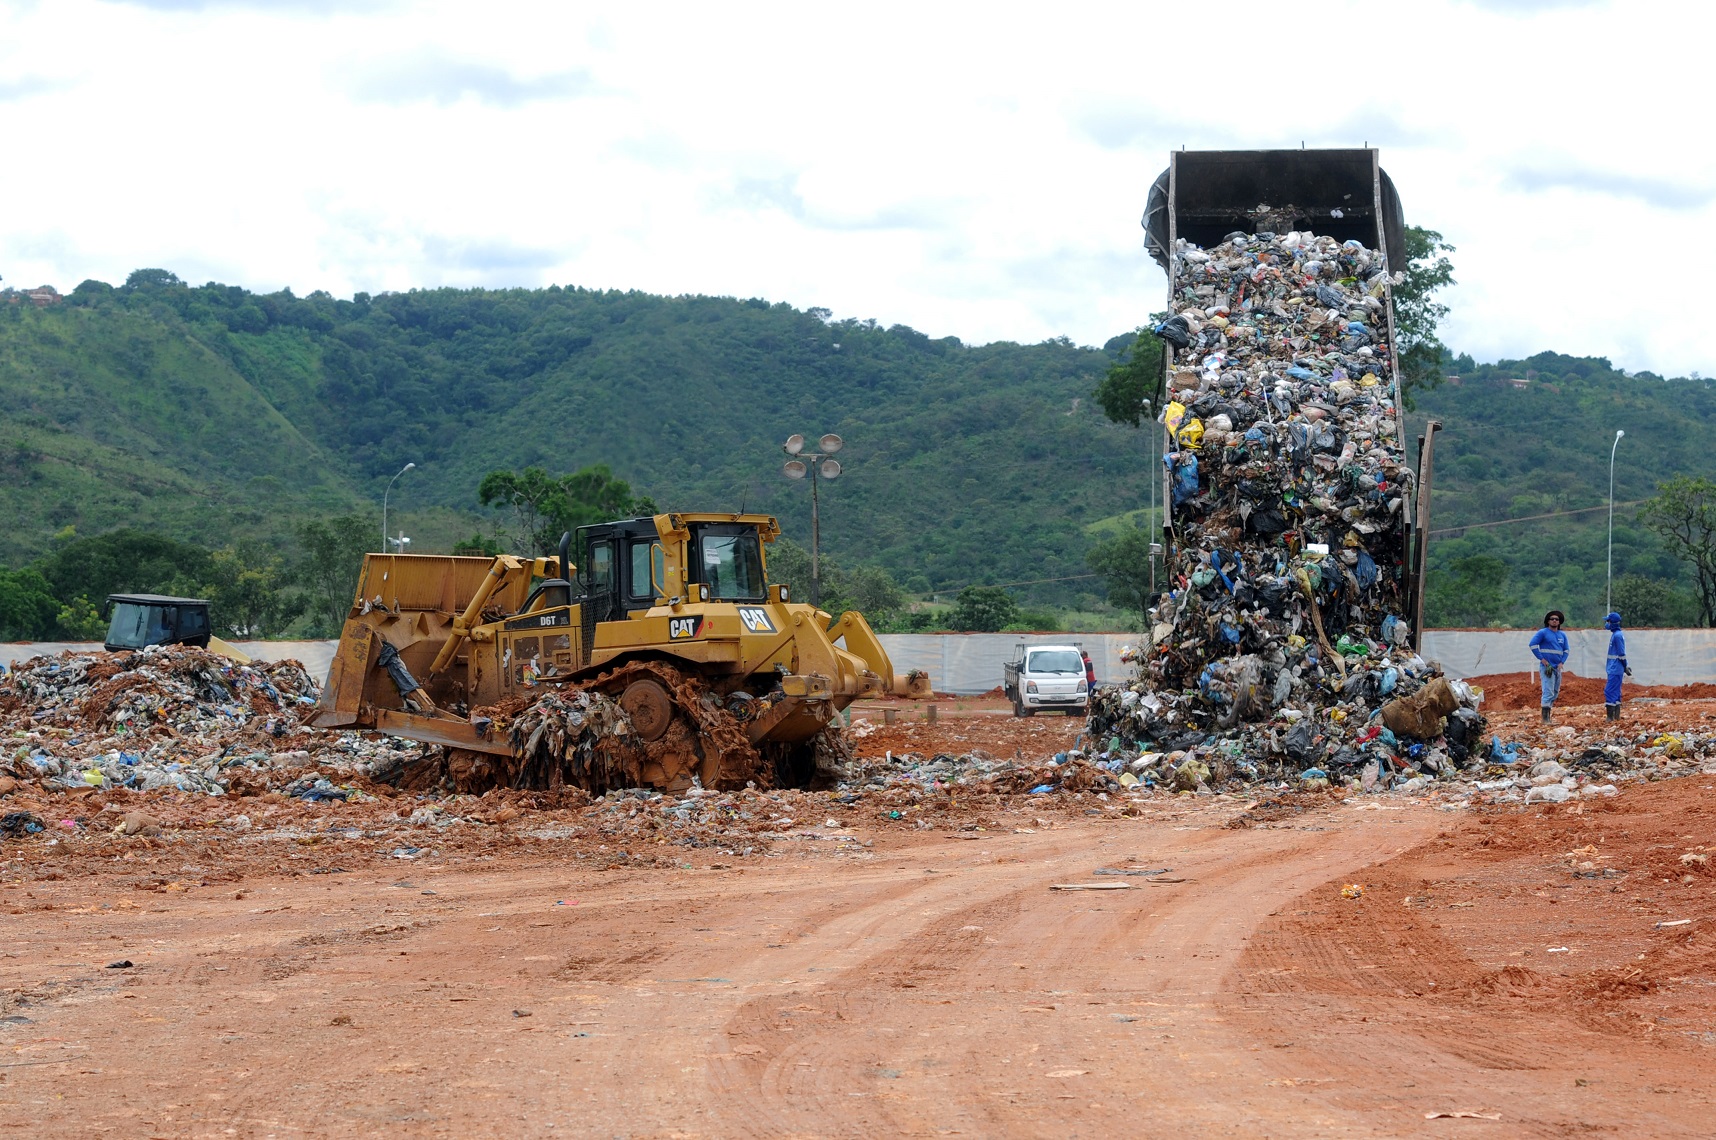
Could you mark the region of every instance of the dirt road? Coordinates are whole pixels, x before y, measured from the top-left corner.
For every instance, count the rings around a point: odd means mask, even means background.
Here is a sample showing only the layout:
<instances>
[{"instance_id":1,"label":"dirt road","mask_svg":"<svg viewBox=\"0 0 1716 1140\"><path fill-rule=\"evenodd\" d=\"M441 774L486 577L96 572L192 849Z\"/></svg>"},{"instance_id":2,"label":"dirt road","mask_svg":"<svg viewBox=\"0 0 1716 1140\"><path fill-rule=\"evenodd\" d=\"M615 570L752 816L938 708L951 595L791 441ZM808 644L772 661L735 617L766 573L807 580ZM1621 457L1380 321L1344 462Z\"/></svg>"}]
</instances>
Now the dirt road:
<instances>
[{"instance_id":1,"label":"dirt road","mask_svg":"<svg viewBox=\"0 0 1716 1140\"><path fill-rule=\"evenodd\" d=\"M1136 818L1037 817L1030 803L995 813L981 832L842 831L874 845L805 839L765 860L604 872L554 859L551 844L503 847L438 866L378 859L344 874L220 878L219 867L183 867L185 889L134 890L109 873L5 884L0 1133L149 1136L754 1136L966 1135L1523 1136L1594 1130L1626 1135L1709 1135L1709 1046L1689 1029L1648 1033L1663 1021L1560 1000L1545 957L1509 960L1494 925L1508 919L1507 944L1577 943L1548 902L1541 921L1506 899L1567 836L1552 830L1504 852L1489 829L1421 800L1323 801L1234 820L1247 804L1186 796ZM1708 1031L1713 1002L1698 992L1666 1019ZM1592 965L1634 961L1632 943L1591 948ZM1126 883L1124 891L1051 891L1055 883ZM1707 877L1680 902L1708 912ZM1442 1110L1492 1114L1500 1119L1425 1119ZM1347 881L1369 883L1363 898L1340 897ZM1167 874L1095 876L1098 867ZM1616 837L1634 817L1613 810Z\"/></svg>"}]
</instances>

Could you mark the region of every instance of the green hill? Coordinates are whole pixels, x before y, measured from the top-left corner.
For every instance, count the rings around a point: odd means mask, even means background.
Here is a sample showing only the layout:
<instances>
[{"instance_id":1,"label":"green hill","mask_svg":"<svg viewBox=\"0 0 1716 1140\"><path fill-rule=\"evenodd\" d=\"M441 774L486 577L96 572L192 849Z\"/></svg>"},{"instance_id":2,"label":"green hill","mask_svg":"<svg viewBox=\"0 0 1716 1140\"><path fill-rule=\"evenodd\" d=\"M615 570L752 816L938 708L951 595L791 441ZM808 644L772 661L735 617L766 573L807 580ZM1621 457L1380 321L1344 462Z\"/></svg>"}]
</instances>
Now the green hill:
<instances>
[{"instance_id":1,"label":"green hill","mask_svg":"<svg viewBox=\"0 0 1716 1140\"><path fill-rule=\"evenodd\" d=\"M1065 341L977 346L758 301L580 290L438 290L338 301L326 294L261 296L223 286L186 287L159 271L142 271L117 291L90 282L50 309L7 306L0 321L0 398L34 409L6 448L45 482L87 450L104 457L84 482L8 490L6 504L19 523L0 538L0 560L15 563L41 554L64 525L88 534L125 521L203 542L280 537L294 518L378 502L385 482L408 460L419 468L396 487L395 504L416 529L432 518L440 532L413 549L432 549L477 526L475 486L487 470L533 464L561 472L600 462L661 504L772 511L798 540L809 541L809 488L782 478L780 441L793 432L843 434L845 475L821 486L823 545L849 564L877 563L920 591L1084 574L1085 523L1132 507L1144 485L1135 433L1109 424L1087 399L1111 358ZM1086 581L1056 596L1092 600L1101 591Z\"/></svg>"},{"instance_id":2,"label":"green hill","mask_svg":"<svg viewBox=\"0 0 1716 1140\"><path fill-rule=\"evenodd\" d=\"M948 594L969 583L1010 583L1027 603L1090 607L1102 596L1084 561L1089 547L1142 517L1151 470L1141 432L1108 423L1089 398L1124 337L1101 350L1057 342L976 346L765 301L577 289L420 291L343 299L184 285L165 271L141 270L119 289L88 281L57 306L0 305L0 502L12 524L0 536L0 564L19 566L50 551L67 526L86 536L124 525L210 546L252 542L287 553L299 521L343 513L376 513L386 481L408 460L418 468L394 487L394 511L422 551L442 550L485 523L474 490L485 471L534 465L561 473L599 462L662 505L771 511L801 545L809 543L809 488L782 478L780 442L791 433L844 435L844 476L821 487L823 547L847 566L881 565L912 592ZM1439 623L1533 622L1552 603L1583 625L1601 617L1606 515L1561 513L1606 503L1609 442L1623 427L1616 500L1641 500L1671 474L1709 475L1716 462L1716 395L1709 381L1623 374L1605 361L1546 353L1521 362L1449 362L1458 379L1419 395L1412 426L1433 415L1446 426L1437 443L1430 619ZM1657 582L1684 610L1686 573L1623 508L1616 515L1615 572ZM1554 517L1481 529L1476 524L1532 515Z\"/></svg>"},{"instance_id":3,"label":"green hill","mask_svg":"<svg viewBox=\"0 0 1716 1140\"><path fill-rule=\"evenodd\" d=\"M7 411L0 432L0 509L11 522L0 536L0 561L18 561L44 552L52 535L69 524L85 534L136 524L205 543L224 543L235 534L283 542L294 516L351 509L360 503L340 460L317 445L224 358L175 320L117 308L101 311L62 305L48 312L8 305L0 322L0 397Z\"/></svg>"},{"instance_id":4,"label":"green hill","mask_svg":"<svg viewBox=\"0 0 1716 1140\"><path fill-rule=\"evenodd\" d=\"M1625 373L1602 358L1575 358L1547 351L1524 360L1478 365L1465 356L1453 362L1454 378L1421 395L1408 423L1415 440L1426 418L1442 420L1435 447L1431 560L1433 613L1441 623L1536 625L1549 607L1565 609L1571 625L1600 626L1605 604L1610 453L1617 428L1626 432L1615 452L1614 574L1656 581L1679 592L1678 598L1656 599L1669 611L1653 615L1658 621L1691 623L1690 572L1665 551L1658 537L1635 523L1633 502L1653 496L1658 483L1676 475L1716 477L1716 387L1707 378L1665 379L1650 373ZM1484 586L1458 574L1456 564L1478 555L1499 560L1508 567L1492 605L1473 611L1464 595ZM1636 612L1651 599L1631 592L1617 592ZM1534 516L1550 517L1495 526L1461 526Z\"/></svg>"}]
</instances>

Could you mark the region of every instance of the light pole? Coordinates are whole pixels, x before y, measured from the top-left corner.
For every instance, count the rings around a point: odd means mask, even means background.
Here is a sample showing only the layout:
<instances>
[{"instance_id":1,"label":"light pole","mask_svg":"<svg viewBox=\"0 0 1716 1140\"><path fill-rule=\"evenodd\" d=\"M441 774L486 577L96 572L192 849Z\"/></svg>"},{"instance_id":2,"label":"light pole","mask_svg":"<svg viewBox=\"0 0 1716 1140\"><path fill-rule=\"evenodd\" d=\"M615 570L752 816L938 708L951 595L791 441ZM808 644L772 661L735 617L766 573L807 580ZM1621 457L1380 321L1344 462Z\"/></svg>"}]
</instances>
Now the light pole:
<instances>
[{"instance_id":1,"label":"light pole","mask_svg":"<svg viewBox=\"0 0 1716 1140\"><path fill-rule=\"evenodd\" d=\"M1155 535L1160 531L1156 521L1156 497L1157 481L1160 477L1160 463L1154 458L1158 446L1150 440L1154 430L1146 427L1146 466L1149 484L1149 504L1146 524L1150 538L1148 549L1150 577L1150 594L1142 620L1147 634L1150 628L1149 609L1154 603L1156 595L1156 557L1160 547ZM1152 399L1146 398L1141 400L1141 418L1147 423L1151 422L1150 413L1154 410Z\"/></svg>"},{"instance_id":2,"label":"light pole","mask_svg":"<svg viewBox=\"0 0 1716 1140\"><path fill-rule=\"evenodd\" d=\"M382 525L382 552L387 552L389 540L388 535L388 502L392 486L401 475L415 467L415 462L408 462L390 481L384 493L384 507Z\"/></svg>"},{"instance_id":3,"label":"light pole","mask_svg":"<svg viewBox=\"0 0 1716 1140\"><path fill-rule=\"evenodd\" d=\"M1606 606L1605 613L1613 612L1612 597L1612 565L1614 486L1614 472L1615 454L1620 440L1624 435L1624 429L1617 429L1611 451L1609 479L1608 540Z\"/></svg>"},{"instance_id":4,"label":"light pole","mask_svg":"<svg viewBox=\"0 0 1716 1140\"><path fill-rule=\"evenodd\" d=\"M791 479L803 479L809 476L812 490L812 529L811 604L820 608L819 524L818 479L834 480L842 473L841 465L832 456L841 450L843 442L840 436L831 433L821 436L817 443L819 451L805 452L806 441L802 434L794 434L785 441L783 449L791 458L783 465L782 474Z\"/></svg>"}]
</instances>

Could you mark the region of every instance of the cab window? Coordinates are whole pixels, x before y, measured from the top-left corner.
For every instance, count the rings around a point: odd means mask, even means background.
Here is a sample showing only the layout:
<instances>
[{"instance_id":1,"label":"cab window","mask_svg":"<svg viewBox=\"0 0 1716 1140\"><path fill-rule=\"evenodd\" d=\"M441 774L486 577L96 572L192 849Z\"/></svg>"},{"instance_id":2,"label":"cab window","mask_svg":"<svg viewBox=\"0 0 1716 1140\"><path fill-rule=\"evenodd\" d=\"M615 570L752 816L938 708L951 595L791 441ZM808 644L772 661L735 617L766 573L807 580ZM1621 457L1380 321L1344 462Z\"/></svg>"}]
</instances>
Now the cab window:
<instances>
[{"instance_id":1,"label":"cab window","mask_svg":"<svg viewBox=\"0 0 1716 1140\"><path fill-rule=\"evenodd\" d=\"M710 598L733 601L761 601L767 598L759 540L755 530L749 527L732 529L708 527L698 537L698 560L694 568L698 581L708 586Z\"/></svg>"},{"instance_id":2,"label":"cab window","mask_svg":"<svg viewBox=\"0 0 1716 1140\"><path fill-rule=\"evenodd\" d=\"M591 544L587 561L587 582L591 593L602 593L611 591L614 586L614 570L613 547L610 542L603 541Z\"/></svg>"},{"instance_id":3,"label":"cab window","mask_svg":"<svg viewBox=\"0 0 1716 1140\"><path fill-rule=\"evenodd\" d=\"M129 648L141 648L149 643L151 618L154 612L151 607L135 603L123 602L115 605L106 639L107 644Z\"/></svg>"},{"instance_id":4,"label":"cab window","mask_svg":"<svg viewBox=\"0 0 1716 1140\"><path fill-rule=\"evenodd\" d=\"M650 599L656 596L657 587L665 588L665 569L662 551L652 538L633 542L630 546L630 574L629 595L636 599ZM652 587L652 568L654 583Z\"/></svg>"}]
</instances>

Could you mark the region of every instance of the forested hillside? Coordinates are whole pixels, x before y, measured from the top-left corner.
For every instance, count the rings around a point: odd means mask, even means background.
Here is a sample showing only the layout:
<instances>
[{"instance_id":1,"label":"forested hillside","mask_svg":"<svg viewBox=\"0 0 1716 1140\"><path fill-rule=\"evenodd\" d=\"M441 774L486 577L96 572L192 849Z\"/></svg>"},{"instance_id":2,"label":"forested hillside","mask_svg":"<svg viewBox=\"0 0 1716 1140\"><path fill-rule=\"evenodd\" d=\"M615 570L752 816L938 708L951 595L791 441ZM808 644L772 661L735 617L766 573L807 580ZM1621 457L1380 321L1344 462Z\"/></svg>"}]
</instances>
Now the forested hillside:
<instances>
[{"instance_id":1,"label":"forested hillside","mask_svg":"<svg viewBox=\"0 0 1716 1140\"><path fill-rule=\"evenodd\" d=\"M487 471L538 466L558 475L599 463L662 506L771 511L802 546L809 543L809 487L782 478L780 441L793 432L842 434L844 476L821 486L823 548L847 567L881 566L912 594L949 596L967 584L1007 584L1028 605L1091 606L1102 594L1084 555L1147 497L1145 433L1109 423L1090 397L1127 337L1098 350L1063 342L975 345L765 301L583 290L434 290L349 299L185 285L163 270L140 270L119 288L87 281L56 306L0 305L0 506L12 524L0 533L0 564L18 567L121 525L180 541L294 557L303 522L345 515L376 516L386 482L408 461L417 466L393 487L393 520L414 535L413 551L444 550L476 529L493 536L504 519L481 510L475 489ZM1624 504L1651 496L1659 480L1716 468L1716 395L1708 381L1625 374L1604 361L1545 354L1520 362L1447 361L1452 380L1418 395L1413 428L1432 415L1445 425L1438 438L1430 619L1437 624L1528 623L1555 604L1580 625L1601 619L1606 513L1561 513L1606 503L1613 430L1625 428L1616 469L1615 569L1625 597L1656 620L1692 621L1689 576ZM1473 525L1536 515L1550 519L1479 528Z\"/></svg>"},{"instance_id":2,"label":"forested hillside","mask_svg":"<svg viewBox=\"0 0 1716 1140\"><path fill-rule=\"evenodd\" d=\"M30 412L6 433L5 452L26 477L0 493L18 525L0 537L0 558L13 563L42 554L65 525L87 534L125 520L207 543L278 535L293 516L379 502L385 482L407 461L418 468L394 489L399 516L419 527L425 505L461 512L476 527L476 485L488 470L536 465L561 473L599 462L662 505L775 512L793 537L809 542L809 488L782 478L780 441L795 432L844 435L844 477L822 486L823 546L850 563L878 563L918 591L1083 574L1084 525L1134 506L1144 485L1136 434L1109 424L1087 399L1110 356L1065 342L976 346L766 302L580 290L442 290L340 300L183 285L164 271L140 271L120 289L87 282L56 307L7 306L0 321L0 398Z\"/></svg>"},{"instance_id":3,"label":"forested hillside","mask_svg":"<svg viewBox=\"0 0 1716 1140\"><path fill-rule=\"evenodd\" d=\"M1417 397L1417 410L1408 418L1414 441L1427 417L1443 422L1435 444L1431 594L1428 601L1439 624L1536 624L1547 608L1564 608L1572 625L1599 626L1605 609L1610 455L1617 429L1626 431L1615 451L1614 575L1622 581L1615 594L1639 624L1691 624L1695 619L1690 570L1667 552L1658 537L1635 521L1636 503L1653 495L1659 482L1678 475L1716 478L1716 388L1708 378L1666 379L1647 373L1625 373L1601 358L1574 358L1547 351L1528 359L1480 365L1463 356L1450 363L1454 378ZM1459 529L1463 525L1544 516L1535 521Z\"/></svg>"}]
</instances>

